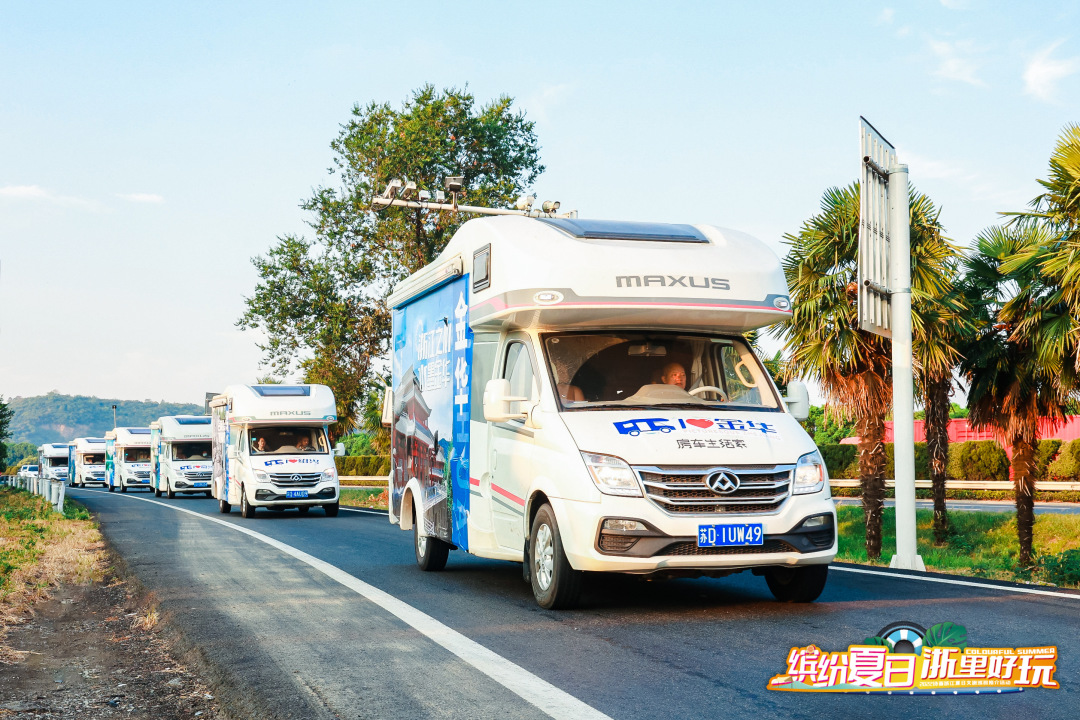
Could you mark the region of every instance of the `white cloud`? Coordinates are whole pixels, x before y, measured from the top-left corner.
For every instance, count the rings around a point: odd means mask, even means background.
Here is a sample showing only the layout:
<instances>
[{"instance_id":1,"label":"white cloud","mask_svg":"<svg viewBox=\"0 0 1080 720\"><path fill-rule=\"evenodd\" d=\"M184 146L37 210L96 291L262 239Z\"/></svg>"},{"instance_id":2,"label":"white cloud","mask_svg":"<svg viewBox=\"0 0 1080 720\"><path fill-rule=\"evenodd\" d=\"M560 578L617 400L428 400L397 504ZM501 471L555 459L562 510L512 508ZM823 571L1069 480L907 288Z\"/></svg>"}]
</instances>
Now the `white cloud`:
<instances>
[{"instance_id":1,"label":"white cloud","mask_svg":"<svg viewBox=\"0 0 1080 720\"><path fill-rule=\"evenodd\" d=\"M528 96L522 106L527 109L530 119L545 121L549 120L549 111L557 107L571 90L571 85L564 83L552 85L545 85Z\"/></svg>"},{"instance_id":2,"label":"white cloud","mask_svg":"<svg viewBox=\"0 0 1080 720\"><path fill-rule=\"evenodd\" d=\"M92 201L77 197L60 195L37 185L16 185L0 187L0 196L19 200L44 201L64 206L77 207L89 210L98 210L98 204Z\"/></svg>"},{"instance_id":3,"label":"white cloud","mask_svg":"<svg viewBox=\"0 0 1080 720\"><path fill-rule=\"evenodd\" d=\"M957 10L969 8L969 0L941 0L942 5L947 8Z\"/></svg>"},{"instance_id":4,"label":"white cloud","mask_svg":"<svg viewBox=\"0 0 1080 720\"><path fill-rule=\"evenodd\" d=\"M896 30L896 36L901 38L907 36L911 33L912 27L906 25L901 27Z\"/></svg>"},{"instance_id":5,"label":"white cloud","mask_svg":"<svg viewBox=\"0 0 1080 720\"><path fill-rule=\"evenodd\" d=\"M130 194L117 194L116 196L122 199L132 202L158 204L164 202L163 196L157 194L147 193L134 193Z\"/></svg>"},{"instance_id":6,"label":"white cloud","mask_svg":"<svg viewBox=\"0 0 1080 720\"><path fill-rule=\"evenodd\" d=\"M895 13L892 8L884 8L881 12L878 18L878 24L891 24L893 21Z\"/></svg>"},{"instance_id":7,"label":"white cloud","mask_svg":"<svg viewBox=\"0 0 1080 720\"><path fill-rule=\"evenodd\" d=\"M1057 83L1063 79L1080 71L1080 57L1074 57L1062 59L1054 59L1049 56L1061 45L1063 41L1058 41L1045 48L1034 56L1029 62L1024 72L1023 78L1025 85L1024 92L1045 101L1052 101L1055 97Z\"/></svg>"},{"instance_id":8,"label":"white cloud","mask_svg":"<svg viewBox=\"0 0 1080 720\"><path fill-rule=\"evenodd\" d=\"M928 41L931 51L940 62L934 73L937 76L978 86L986 86L976 75L980 65L974 56L977 51L973 43L967 39L954 42L930 39Z\"/></svg>"}]
</instances>

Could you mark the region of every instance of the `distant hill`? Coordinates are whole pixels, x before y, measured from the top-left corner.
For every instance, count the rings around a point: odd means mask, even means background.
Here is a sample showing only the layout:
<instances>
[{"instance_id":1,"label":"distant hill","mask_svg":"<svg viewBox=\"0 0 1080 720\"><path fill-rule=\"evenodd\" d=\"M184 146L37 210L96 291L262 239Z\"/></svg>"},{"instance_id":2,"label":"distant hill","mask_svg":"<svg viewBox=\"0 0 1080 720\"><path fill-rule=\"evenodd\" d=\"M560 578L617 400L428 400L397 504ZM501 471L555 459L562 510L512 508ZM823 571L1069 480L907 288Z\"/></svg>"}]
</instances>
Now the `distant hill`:
<instances>
[{"instance_id":1,"label":"distant hill","mask_svg":"<svg viewBox=\"0 0 1080 720\"><path fill-rule=\"evenodd\" d=\"M15 413L10 427L11 437L10 442L29 442L38 445L48 442L65 442L77 437L100 436L114 427L111 405L117 404L117 425L122 426L145 426L162 416L181 414L203 415L203 404L194 404L106 399L50 393L42 396L12 398L7 401Z\"/></svg>"}]
</instances>

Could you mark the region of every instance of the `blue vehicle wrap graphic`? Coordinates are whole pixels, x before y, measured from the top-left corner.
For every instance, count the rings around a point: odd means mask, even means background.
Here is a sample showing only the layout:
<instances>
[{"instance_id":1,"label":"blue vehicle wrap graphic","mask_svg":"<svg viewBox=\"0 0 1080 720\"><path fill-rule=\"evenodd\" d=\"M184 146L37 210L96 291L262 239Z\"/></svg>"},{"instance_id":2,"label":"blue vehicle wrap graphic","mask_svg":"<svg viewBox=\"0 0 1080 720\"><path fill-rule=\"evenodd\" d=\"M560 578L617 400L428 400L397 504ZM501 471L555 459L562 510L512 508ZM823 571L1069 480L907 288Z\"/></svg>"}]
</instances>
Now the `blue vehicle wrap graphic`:
<instances>
[{"instance_id":1,"label":"blue vehicle wrap graphic","mask_svg":"<svg viewBox=\"0 0 1080 720\"><path fill-rule=\"evenodd\" d=\"M420 485L422 497L418 499L417 513L429 533L468 551L468 517L470 509L470 444L469 440L472 348L473 335L468 323L469 276L465 275L419 298L393 313L393 399L391 504L399 516L404 490L409 481L415 479Z\"/></svg>"}]
</instances>

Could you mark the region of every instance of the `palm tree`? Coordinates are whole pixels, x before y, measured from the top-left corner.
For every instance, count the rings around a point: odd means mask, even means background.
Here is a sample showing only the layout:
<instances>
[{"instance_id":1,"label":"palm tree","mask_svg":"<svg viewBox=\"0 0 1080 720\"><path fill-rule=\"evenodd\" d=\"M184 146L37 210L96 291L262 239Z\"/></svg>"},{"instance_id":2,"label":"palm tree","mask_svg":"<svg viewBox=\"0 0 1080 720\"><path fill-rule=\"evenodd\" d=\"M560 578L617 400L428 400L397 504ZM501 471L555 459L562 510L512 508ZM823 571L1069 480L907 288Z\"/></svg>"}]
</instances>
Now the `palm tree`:
<instances>
[{"instance_id":1,"label":"palm tree","mask_svg":"<svg viewBox=\"0 0 1080 720\"><path fill-rule=\"evenodd\" d=\"M1010 228L990 227L978 236L976 250L965 262L963 287L975 329L962 348L961 372L968 384L969 421L974 428L994 428L1011 448L1021 566L1031 566L1033 556L1035 460L1039 437L1039 419L1046 416L1053 423L1063 421L1071 387L1075 387L1075 372L1060 360L1063 354L1048 352L1048 348L1064 348L1070 323L1068 310L1057 287L1042 281L1036 250L1053 242L1053 233L1046 225L1016 225ZM1030 258L1022 263L1016 258Z\"/></svg>"},{"instance_id":2,"label":"palm tree","mask_svg":"<svg viewBox=\"0 0 1080 720\"><path fill-rule=\"evenodd\" d=\"M775 331L783 338L788 359L787 377L808 377L820 384L833 414L855 418L860 441L859 458L868 558L881 556L881 530L884 505L885 419L891 407L891 346L887 339L858 329L856 294L859 211L859 184L855 183L845 188L829 188L823 196L820 213L807 220L796 234L783 237L792 248L783 263L792 297L793 315ZM949 267L958 253L942 235L936 208L928 198L913 191L910 196L914 340L917 347L926 340L931 323L920 322L920 314L951 290ZM939 346L922 354L946 362L954 356Z\"/></svg>"}]
</instances>

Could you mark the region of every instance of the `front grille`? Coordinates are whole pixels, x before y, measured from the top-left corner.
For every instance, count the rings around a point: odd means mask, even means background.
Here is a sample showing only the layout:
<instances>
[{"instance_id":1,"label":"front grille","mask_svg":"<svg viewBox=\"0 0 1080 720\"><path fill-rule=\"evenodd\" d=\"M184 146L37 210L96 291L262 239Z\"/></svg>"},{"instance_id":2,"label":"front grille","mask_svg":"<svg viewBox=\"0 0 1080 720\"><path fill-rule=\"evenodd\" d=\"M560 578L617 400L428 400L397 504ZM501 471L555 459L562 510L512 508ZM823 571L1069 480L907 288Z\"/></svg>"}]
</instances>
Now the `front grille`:
<instances>
[{"instance_id":1,"label":"front grille","mask_svg":"<svg viewBox=\"0 0 1080 720\"><path fill-rule=\"evenodd\" d=\"M653 556L683 556L765 554L770 553L797 552L797 550L786 542L778 540L765 540L762 545L748 546L706 547L698 547L694 541L682 541L670 544L658 552Z\"/></svg>"},{"instance_id":2,"label":"front grille","mask_svg":"<svg viewBox=\"0 0 1080 720\"><path fill-rule=\"evenodd\" d=\"M636 468L650 500L668 513L684 514L765 514L777 512L789 495L792 466L737 465L720 467L640 467ZM730 471L740 478L740 487L730 494L716 494L706 484L707 476L721 469Z\"/></svg>"},{"instance_id":3,"label":"front grille","mask_svg":"<svg viewBox=\"0 0 1080 720\"><path fill-rule=\"evenodd\" d=\"M273 473L269 475L274 485L293 487L310 487L316 485L322 477L322 473Z\"/></svg>"},{"instance_id":4,"label":"front grille","mask_svg":"<svg viewBox=\"0 0 1080 720\"><path fill-rule=\"evenodd\" d=\"M183 476L190 481L209 481L211 478L211 471L184 471Z\"/></svg>"},{"instance_id":5,"label":"front grille","mask_svg":"<svg viewBox=\"0 0 1080 720\"><path fill-rule=\"evenodd\" d=\"M149 480L150 476L150 471L135 471L133 474L136 479L143 480Z\"/></svg>"}]
</instances>

